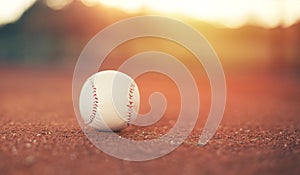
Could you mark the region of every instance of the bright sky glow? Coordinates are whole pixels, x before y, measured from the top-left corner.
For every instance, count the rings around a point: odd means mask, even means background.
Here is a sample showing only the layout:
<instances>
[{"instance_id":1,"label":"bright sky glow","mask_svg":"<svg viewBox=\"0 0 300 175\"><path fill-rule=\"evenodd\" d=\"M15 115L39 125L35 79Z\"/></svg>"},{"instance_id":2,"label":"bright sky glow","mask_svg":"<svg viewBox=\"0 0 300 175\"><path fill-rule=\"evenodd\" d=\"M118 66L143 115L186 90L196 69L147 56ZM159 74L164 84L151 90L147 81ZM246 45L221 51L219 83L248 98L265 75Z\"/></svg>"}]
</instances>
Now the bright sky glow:
<instances>
[{"instance_id":1,"label":"bright sky glow","mask_svg":"<svg viewBox=\"0 0 300 175\"><path fill-rule=\"evenodd\" d=\"M16 21L16 20L20 18L24 11L29 7L36 1L34 0L0 0L0 25L3 24Z\"/></svg>"},{"instance_id":2,"label":"bright sky glow","mask_svg":"<svg viewBox=\"0 0 300 175\"><path fill-rule=\"evenodd\" d=\"M267 27L275 27L281 25L287 27L299 21L300 19L300 0L208 0L137 0L82 0L83 2L91 4L100 3L105 5L119 8L131 13L147 10L158 12L164 14L181 14L204 21L230 27L239 27L245 24L252 24Z\"/></svg>"},{"instance_id":3,"label":"bright sky glow","mask_svg":"<svg viewBox=\"0 0 300 175\"><path fill-rule=\"evenodd\" d=\"M300 0L80 0L87 5L102 4L107 6L121 9L130 13L134 13L142 11L151 14L151 12L167 15L183 15L195 18L203 21L228 27L238 27L249 24L272 28L281 25L285 27L291 26L295 23L300 21ZM0 0L0 24L1 24L17 20L20 16L35 0ZM62 8L71 2L73 0L45 0L46 4L50 7L57 10Z\"/></svg>"}]
</instances>

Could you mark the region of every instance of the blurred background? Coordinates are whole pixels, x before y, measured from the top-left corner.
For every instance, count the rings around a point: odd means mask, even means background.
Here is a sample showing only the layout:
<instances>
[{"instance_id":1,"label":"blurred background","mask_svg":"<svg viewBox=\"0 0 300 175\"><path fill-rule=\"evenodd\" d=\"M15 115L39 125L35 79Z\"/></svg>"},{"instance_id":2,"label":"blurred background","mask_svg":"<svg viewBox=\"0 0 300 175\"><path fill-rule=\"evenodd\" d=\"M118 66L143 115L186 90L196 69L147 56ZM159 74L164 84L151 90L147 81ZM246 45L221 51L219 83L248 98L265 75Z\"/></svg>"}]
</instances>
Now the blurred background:
<instances>
[{"instance_id":1,"label":"blurred background","mask_svg":"<svg viewBox=\"0 0 300 175\"><path fill-rule=\"evenodd\" d=\"M10 65L28 65L32 66L49 65L73 67L83 48L92 37L102 29L113 23L125 18L142 15L160 15L177 18L193 26L206 37L216 51L226 71L234 71L261 70L292 73L300 73L300 1L295 0L251 1L217 0L209 1L195 1L191 0L179 1L159 1L133 0L129 1L117 0L0 0L0 62L1 66ZM189 59L184 50L177 49L171 43L157 42L149 38L137 44L130 44L115 50L114 56L121 59L145 50L168 48L161 50L180 55L185 59Z\"/></svg>"},{"instance_id":2,"label":"blurred background","mask_svg":"<svg viewBox=\"0 0 300 175\"><path fill-rule=\"evenodd\" d=\"M0 0L0 141L0 174L99 174L99 169L102 174L233 174L292 174L299 175L300 149L300 80L300 0L146 0ZM96 148L87 138L81 130L75 118L72 97L72 76L77 59L89 40L104 28L120 20L140 15L159 15L177 19L192 26L206 37L218 55L223 66L227 85L227 96L225 113L217 133L207 146L203 147L196 146L211 107L211 92L209 80L201 65L189 51L180 45L171 41L152 37L138 38L121 44L110 53L100 69L116 69L127 59L136 54L146 51L159 51L171 54L185 64L193 75L199 91L201 107L196 127L181 147L163 158L143 163L129 162L113 158ZM131 126L119 133L123 137L136 140L144 140L161 137L165 133L176 123L181 107L179 90L171 78L158 73L148 72L136 79L141 96L140 113L145 113L151 109L147 98L155 91L164 94L168 102L167 110L161 120L153 125L145 127Z\"/></svg>"}]
</instances>

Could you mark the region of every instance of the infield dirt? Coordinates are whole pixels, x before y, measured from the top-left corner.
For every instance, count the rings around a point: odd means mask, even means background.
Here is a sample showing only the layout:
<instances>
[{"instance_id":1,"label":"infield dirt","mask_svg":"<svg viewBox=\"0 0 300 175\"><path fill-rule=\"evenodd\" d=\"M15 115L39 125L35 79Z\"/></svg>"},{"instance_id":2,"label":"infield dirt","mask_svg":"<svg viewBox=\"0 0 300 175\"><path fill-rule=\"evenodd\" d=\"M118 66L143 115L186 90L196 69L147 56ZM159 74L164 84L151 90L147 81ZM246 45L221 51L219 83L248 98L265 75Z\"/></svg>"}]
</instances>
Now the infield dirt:
<instances>
[{"instance_id":1,"label":"infield dirt","mask_svg":"<svg viewBox=\"0 0 300 175\"><path fill-rule=\"evenodd\" d=\"M216 134L205 147L197 147L197 142L208 113L210 101L210 93L207 87L200 88L201 102L200 116L195 129L180 147L166 156L154 160L143 162L133 162L116 159L107 155L93 145L84 134L78 124L72 107L72 70L50 69L34 69L14 67L0 69L0 123L1 127L0 134L0 174L59 174L63 175L72 174L221 174L225 175L244 174L282 175L283 174L296 175L300 174L300 107L300 81L299 76L291 75L282 75L267 73L245 74L236 74L226 75L228 92L226 110L220 126ZM161 121L151 127L138 127L132 126L120 132L121 136L133 139L149 139L158 137L168 131L176 121L180 108L179 95L174 84L163 77L150 75L136 81L141 84L142 104L142 111L145 112L150 109L147 103L147 96L155 89L163 92L169 102L167 110Z\"/></svg>"}]
</instances>

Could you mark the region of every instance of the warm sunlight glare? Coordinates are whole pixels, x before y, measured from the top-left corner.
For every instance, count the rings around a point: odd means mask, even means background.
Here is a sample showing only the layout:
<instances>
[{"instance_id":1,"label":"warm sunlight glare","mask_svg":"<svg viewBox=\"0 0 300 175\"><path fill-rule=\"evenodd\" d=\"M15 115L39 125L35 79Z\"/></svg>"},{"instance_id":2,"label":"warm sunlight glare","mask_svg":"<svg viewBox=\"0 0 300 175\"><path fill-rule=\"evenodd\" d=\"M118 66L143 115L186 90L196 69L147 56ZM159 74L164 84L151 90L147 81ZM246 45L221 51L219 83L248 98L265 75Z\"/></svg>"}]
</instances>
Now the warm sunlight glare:
<instances>
[{"instance_id":1,"label":"warm sunlight glare","mask_svg":"<svg viewBox=\"0 0 300 175\"><path fill-rule=\"evenodd\" d=\"M176 15L176 17L181 16L185 16L195 18L207 22L223 26L236 28L248 24L257 25L270 28L280 26L288 27L300 21L300 0L78 0L89 6L97 4L102 4L107 6L121 9L129 13L143 12L146 14L160 14L168 16ZM0 25L11 22L16 21L28 7L32 5L37 0L0 0ZM61 9L75 0L44 0L49 7L57 10Z\"/></svg>"},{"instance_id":2,"label":"warm sunlight glare","mask_svg":"<svg viewBox=\"0 0 300 175\"><path fill-rule=\"evenodd\" d=\"M73 1L71 0L47 0L45 1L47 5L48 6L53 9L58 10L62 9L63 8L67 5L71 3Z\"/></svg>"},{"instance_id":3,"label":"warm sunlight glare","mask_svg":"<svg viewBox=\"0 0 300 175\"><path fill-rule=\"evenodd\" d=\"M300 19L300 0L226 0L162 0L91 0L83 0L81 1L87 4L91 4L100 3L105 5L122 9L128 12L137 12L142 11L146 12L153 11L164 14L180 14L196 18L200 20L217 24L228 27L238 27L247 24L259 25L265 27L275 27L280 25L287 27L299 21Z\"/></svg>"},{"instance_id":4,"label":"warm sunlight glare","mask_svg":"<svg viewBox=\"0 0 300 175\"><path fill-rule=\"evenodd\" d=\"M20 17L26 9L32 5L35 1L36 0L0 0L0 25L6 23L15 21L20 18Z\"/></svg>"}]
</instances>

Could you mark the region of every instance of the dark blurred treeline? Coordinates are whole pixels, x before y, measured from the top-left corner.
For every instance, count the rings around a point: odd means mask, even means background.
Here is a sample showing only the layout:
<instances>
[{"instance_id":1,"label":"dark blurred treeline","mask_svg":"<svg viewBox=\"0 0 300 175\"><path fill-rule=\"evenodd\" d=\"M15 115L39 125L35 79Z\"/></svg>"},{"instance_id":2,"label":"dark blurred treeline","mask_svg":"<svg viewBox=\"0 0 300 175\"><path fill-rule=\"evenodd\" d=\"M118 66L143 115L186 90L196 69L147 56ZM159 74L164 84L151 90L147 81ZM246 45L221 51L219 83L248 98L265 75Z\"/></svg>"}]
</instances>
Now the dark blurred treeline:
<instances>
[{"instance_id":1,"label":"dark blurred treeline","mask_svg":"<svg viewBox=\"0 0 300 175\"><path fill-rule=\"evenodd\" d=\"M39 63L58 62L65 61L69 59L77 59L85 44L98 32L103 28L113 22L123 18L128 15L117 10L107 10L106 8L96 7L87 7L76 1L67 6L62 10L53 10L45 5L44 1L37 1L32 7L28 9L18 21L12 24L6 25L0 28L0 61L5 62L18 63L22 62Z\"/></svg>"},{"instance_id":2,"label":"dark blurred treeline","mask_svg":"<svg viewBox=\"0 0 300 175\"><path fill-rule=\"evenodd\" d=\"M88 41L103 28L121 19L143 14L129 14L117 9L100 6L87 7L79 1L75 1L61 10L54 10L48 7L42 1L38 1L31 7L24 14L17 22L0 27L0 63L28 63L32 64L37 63L42 64L46 63L73 64ZM288 28L279 27L274 29L269 29L251 26L247 26L237 29L222 28L192 19L183 20L196 28L205 36L215 49L221 60L224 66L234 67L238 68L250 66L255 67L276 69L287 69L300 70L300 23L296 24ZM130 53L130 48L125 50ZM141 43L138 47L142 47Z\"/></svg>"}]
</instances>

